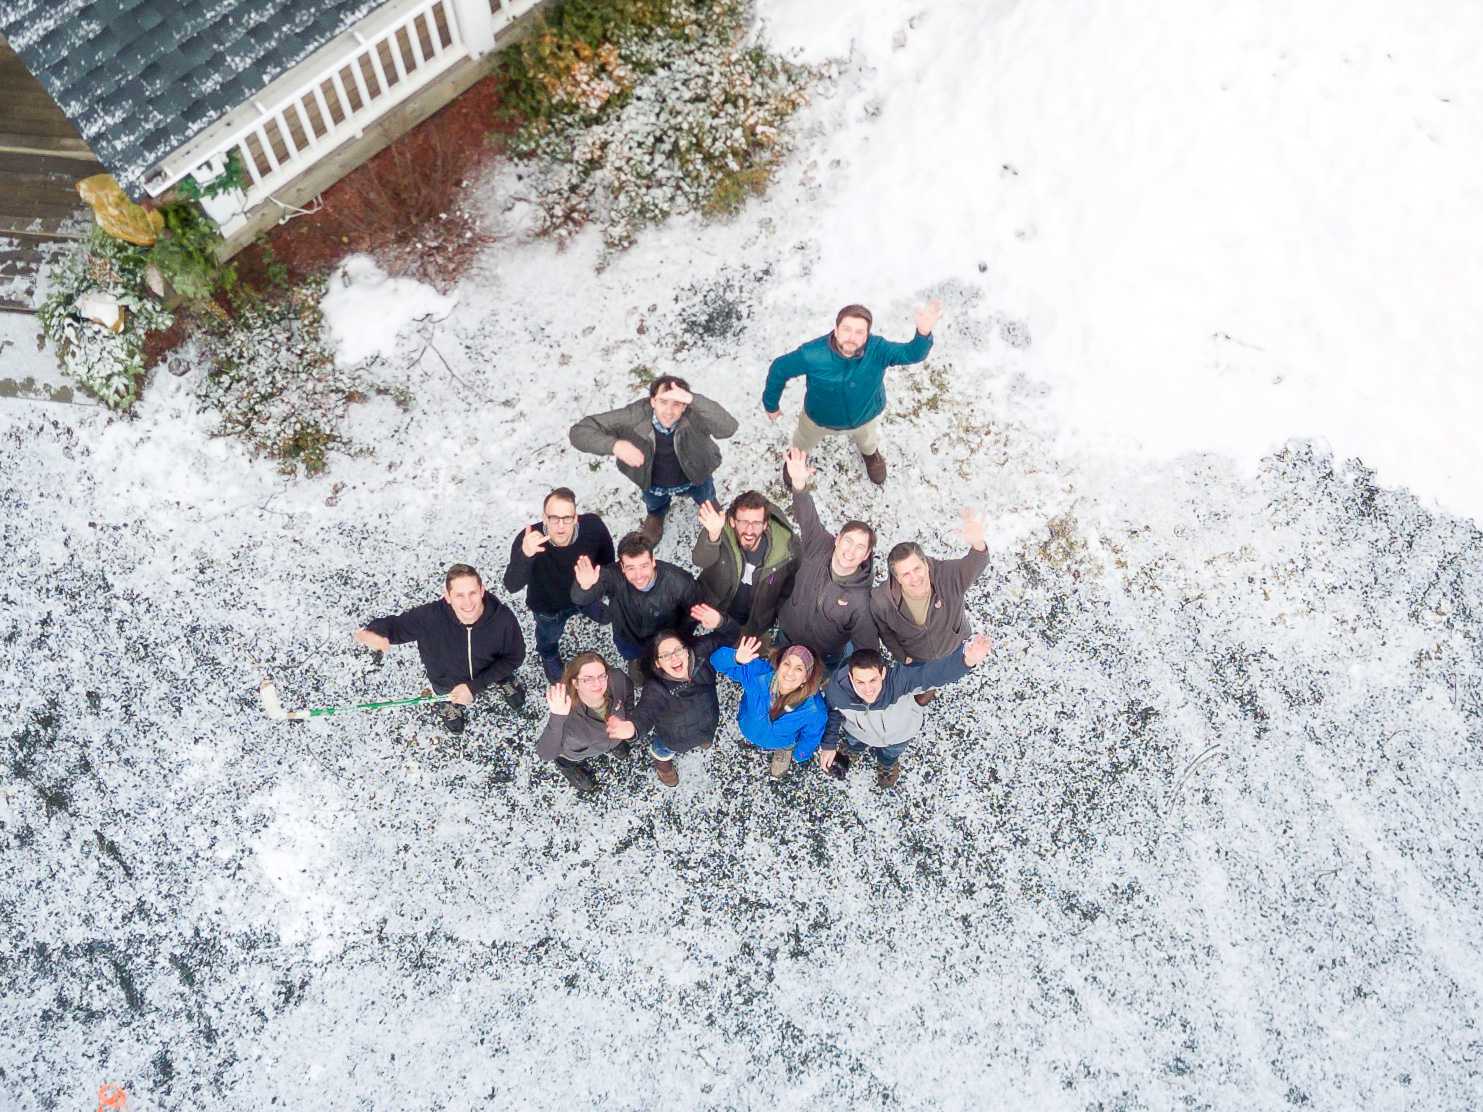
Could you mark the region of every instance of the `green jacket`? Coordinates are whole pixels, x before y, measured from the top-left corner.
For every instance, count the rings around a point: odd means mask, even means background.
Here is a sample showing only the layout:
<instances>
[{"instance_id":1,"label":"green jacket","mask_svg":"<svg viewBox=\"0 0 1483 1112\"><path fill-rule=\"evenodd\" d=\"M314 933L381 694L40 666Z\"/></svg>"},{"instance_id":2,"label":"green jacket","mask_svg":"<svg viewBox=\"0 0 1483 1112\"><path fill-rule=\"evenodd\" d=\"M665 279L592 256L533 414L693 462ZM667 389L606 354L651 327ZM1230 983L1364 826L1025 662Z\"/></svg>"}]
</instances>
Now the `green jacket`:
<instances>
[{"instance_id":1,"label":"green jacket","mask_svg":"<svg viewBox=\"0 0 1483 1112\"><path fill-rule=\"evenodd\" d=\"M800 549L790 524L778 508L769 502L768 550L761 567L754 572L750 613L743 627L742 634L761 636L773 627L784 595L789 591L800 560ZM743 559L735 530L727 523L718 541L712 542L706 529L701 528L692 551L692 562L700 569L698 579L704 601L725 614L735 597L741 581Z\"/></svg>"},{"instance_id":2,"label":"green jacket","mask_svg":"<svg viewBox=\"0 0 1483 1112\"><path fill-rule=\"evenodd\" d=\"M872 334L859 354L847 359L836 351L828 334L775 359L769 367L762 403L766 412L777 412L785 385L793 377L806 376L804 411L815 424L828 429L852 429L865 424L884 411L886 399L884 379L886 367L919 362L926 358L933 344L933 336L916 334L909 343L890 342Z\"/></svg>"}]
</instances>

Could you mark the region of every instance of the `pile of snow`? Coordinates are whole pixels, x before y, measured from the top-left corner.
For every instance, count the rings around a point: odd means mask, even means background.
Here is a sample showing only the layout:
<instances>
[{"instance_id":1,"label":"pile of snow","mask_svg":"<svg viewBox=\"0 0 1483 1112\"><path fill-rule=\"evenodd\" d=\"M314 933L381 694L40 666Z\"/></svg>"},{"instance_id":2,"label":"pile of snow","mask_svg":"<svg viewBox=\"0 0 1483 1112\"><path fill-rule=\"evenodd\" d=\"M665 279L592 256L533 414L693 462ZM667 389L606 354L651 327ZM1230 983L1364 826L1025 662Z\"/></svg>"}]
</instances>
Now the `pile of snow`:
<instances>
[{"instance_id":1,"label":"pile of snow","mask_svg":"<svg viewBox=\"0 0 1483 1112\"><path fill-rule=\"evenodd\" d=\"M331 277L328 290L322 302L326 325L335 344L337 359L342 366L352 366L376 355L389 356L395 349L398 335L413 322L447 316L458 302L458 294L442 295L426 284L404 277L390 278L369 255L353 255L346 259Z\"/></svg>"}]
</instances>

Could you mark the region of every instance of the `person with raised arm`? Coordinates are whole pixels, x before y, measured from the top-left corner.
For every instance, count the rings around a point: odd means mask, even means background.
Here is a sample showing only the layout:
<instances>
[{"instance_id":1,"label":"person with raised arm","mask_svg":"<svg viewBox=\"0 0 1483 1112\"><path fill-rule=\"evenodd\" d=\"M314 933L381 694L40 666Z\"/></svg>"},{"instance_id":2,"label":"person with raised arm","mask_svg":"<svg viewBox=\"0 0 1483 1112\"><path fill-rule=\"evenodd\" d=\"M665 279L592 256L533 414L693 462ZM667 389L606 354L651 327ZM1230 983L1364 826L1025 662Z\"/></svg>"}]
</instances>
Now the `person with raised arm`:
<instances>
[{"instance_id":1,"label":"person with raised arm","mask_svg":"<svg viewBox=\"0 0 1483 1112\"><path fill-rule=\"evenodd\" d=\"M780 401L788 380L801 376L806 378L803 408L792 438L792 447L811 453L826 435L848 433L862 457L871 483L884 485L888 469L879 449L879 419L886 405L885 374L887 367L922 362L933 345L932 331L941 313L941 301L934 300L916 311L916 335L908 342L891 342L872 334L873 316L863 305L847 305L838 312L833 331L773 360L769 368L761 403L770 421L781 417Z\"/></svg>"},{"instance_id":2,"label":"person with raised arm","mask_svg":"<svg viewBox=\"0 0 1483 1112\"><path fill-rule=\"evenodd\" d=\"M659 543L672 498L683 493L699 504L716 497L713 475L722 460L716 440L733 436L739 422L716 401L692 392L686 379L664 374L650 385L649 395L619 409L584 417L569 429L570 443L580 451L614 457L621 472L639 486L647 512L640 529L653 545Z\"/></svg>"},{"instance_id":3,"label":"person with raised arm","mask_svg":"<svg viewBox=\"0 0 1483 1112\"><path fill-rule=\"evenodd\" d=\"M588 765L593 758L609 753L622 757L630 753L629 743L609 737L607 723L612 720L631 720L634 708L634 688L622 670L609 666L599 653L584 652L577 655L566 667L560 680L547 690L548 721L536 744L537 756L542 760L554 762L562 776L579 792L588 793L596 790L597 782Z\"/></svg>"},{"instance_id":4,"label":"person with raised arm","mask_svg":"<svg viewBox=\"0 0 1483 1112\"><path fill-rule=\"evenodd\" d=\"M541 521L531 524L515 536L503 582L508 593L526 592L526 602L535 620L535 647L548 683L556 683L562 679L563 667L559 651L560 639L569 619L581 613L597 622L605 621L599 601L578 608L570 599L576 561L584 555L598 569L614 562L615 556L612 537L599 515L589 513L577 514L575 493L568 487L556 487L544 498Z\"/></svg>"},{"instance_id":5,"label":"person with raised arm","mask_svg":"<svg viewBox=\"0 0 1483 1112\"><path fill-rule=\"evenodd\" d=\"M899 663L939 659L965 640L972 631L972 622L965 605L966 592L987 567L988 555L983 518L966 506L961 512L963 523L962 534L970 547L964 557L948 560L929 559L919 543L912 541L897 543L887 556L889 579L872 589L871 616L882 643ZM932 689L917 694L917 701L924 705L936 696Z\"/></svg>"},{"instance_id":6,"label":"person with raised arm","mask_svg":"<svg viewBox=\"0 0 1483 1112\"><path fill-rule=\"evenodd\" d=\"M797 541L789 521L761 493L754 490L737 495L724 515L714 503L703 503L698 507L699 531L692 552L692 562L699 568L698 581L705 601L738 622L746 634L766 635L775 623L780 602L791 586L799 557Z\"/></svg>"},{"instance_id":7,"label":"person with raised arm","mask_svg":"<svg viewBox=\"0 0 1483 1112\"><path fill-rule=\"evenodd\" d=\"M767 657L760 656L761 644L757 637L743 636L735 648L723 646L713 651L710 660L717 671L740 684L742 689L737 722L745 743L770 754L769 776L780 779L794 763L805 764L812 758L822 739L828 716L827 706L818 691L824 675L822 664L808 648L798 644L776 649Z\"/></svg>"},{"instance_id":8,"label":"person with raised arm","mask_svg":"<svg viewBox=\"0 0 1483 1112\"><path fill-rule=\"evenodd\" d=\"M877 649L879 642L870 610L870 597L873 584L873 555L876 538L874 527L861 520L845 521L837 536L826 529L819 518L812 495L806 490L811 472L807 465L807 454L793 447L786 454L786 472L792 495L792 515L798 523L801 554L792 589L780 608L778 622L783 643L805 645L821 657L826 672L832 672L853 647Z\"/></svg>"},{"instance_id":9,"label":"person with raised arm","mask_svg":"<svg viewBox=\"0 0 1483 1112\"><path fill-rule=\"evenodd\" d=\"M687 628L692 622L695 608L702 600L698 585L690 573L673 564L655 559L652 542L637 530L624 536L617 547L618 562L599 569L586 555L578 558L574 566L574 580L570 595L573 606L584 607L604 600L604 612L611 624L615 647L627 662L635 687L644 684L644 674L639 663L651 647L654 637L661 631Z\"/></svg>"},{"instance_id":10,"label":"person with raised arm","mask_svg":"<svg viewBox=\"0 0 1483 1112\"><path fill-rule=\"evenodd\" d=\"M831 676L824 691L829 713L820 750L820 766L841 779L849 769L851 757L870 752L877 762L877 787L894 788L900 776L900 757L919 732L926 718L923 704L906 697L913 692L958 682L987 658L993 644L986 635L976 636L939 660L889 666L877 651L859 649Z\"/></svg>"},{"instance_id":11,"label":"person with raised arm","mask_svg":"<svg viewBox=\"0 0 1483 1112\"><path fill-rule=\"evenodd\" d=\"M715 648L736 638L737 624L713 608L703 604L696 607L693 617L709 632L693 640L672 629L660 632L654 639L645 662L649 677L630 721L615 720L608 723L609 736L616 740L627 740L653 733L648 747L658 780L666 787L677 787L679 780L676 757L713 742L720 717L716 670L709 660Z\"/></svg>"}]
</instances>

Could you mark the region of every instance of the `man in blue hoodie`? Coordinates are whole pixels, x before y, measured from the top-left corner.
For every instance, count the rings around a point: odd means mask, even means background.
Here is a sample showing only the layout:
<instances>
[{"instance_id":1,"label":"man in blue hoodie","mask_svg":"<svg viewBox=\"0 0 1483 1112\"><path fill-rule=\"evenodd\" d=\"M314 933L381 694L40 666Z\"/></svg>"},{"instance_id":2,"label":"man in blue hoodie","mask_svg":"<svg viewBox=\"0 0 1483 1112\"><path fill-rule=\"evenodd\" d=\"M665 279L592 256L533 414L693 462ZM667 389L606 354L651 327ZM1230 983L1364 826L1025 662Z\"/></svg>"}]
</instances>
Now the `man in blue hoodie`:
<instances>
[{"instance_id":1,"label":"man in blue hoodie","mask_svg":"<svg viewBox=\"0 0 1483 1112\"><path fill-rule=\"evenodd\" d=\"M940 660L888 667L877 650L859 649L832 675L824 691L829 714L819 752L821 767L839 778L848 770L851 755L863 755L868 749L877 762L877 785L883 788L893 788L900 776L899 758L925 722L925 708L909 695L915 691L947 685L962 679L989 655L993 644L987 635L977 635ZM845 753L837 752L842 743Z\"/></svg>"},{"instance_id":2,"label":"man in blue hoodie","mask_svg":"<svg viewBox=\"0 0 1483 1112\"><path fill-rule=\"evenodd\" d=\"M862 456L871 482L883 486L886 476L886 463L879 450L879 419L886 402L884 379L886 367L921 362L933 346L932 330L941 313L941 302L934 300L916 311L916 336L906 343L888 341L871 334L872 314L862 305L848 305L837 313L835 330L775 359L769 369L761 403L770 421L780 418L780 399L789 379L806 376L804 406L792 439L792 447L811 454L826 435L847 431Z\"/></svg>"}]
</instances>

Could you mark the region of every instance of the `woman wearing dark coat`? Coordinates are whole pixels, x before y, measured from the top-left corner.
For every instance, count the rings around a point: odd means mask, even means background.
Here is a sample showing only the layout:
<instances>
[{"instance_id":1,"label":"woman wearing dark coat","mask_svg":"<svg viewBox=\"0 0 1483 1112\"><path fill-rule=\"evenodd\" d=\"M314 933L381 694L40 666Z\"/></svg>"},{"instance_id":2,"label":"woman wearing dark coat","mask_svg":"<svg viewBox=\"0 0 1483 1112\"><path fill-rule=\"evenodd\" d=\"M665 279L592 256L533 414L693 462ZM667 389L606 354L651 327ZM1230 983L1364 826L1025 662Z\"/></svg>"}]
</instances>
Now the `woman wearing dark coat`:
<instances>
[{"instance_id":1,"label":"woman wearing dark coat","mask_svg":"<svg viewBox=\"0 0 1483 1112\"><path fill-rule=\"evenodd\" d=\"M619 741L642 736L652 731L649 750L659 781L669 788L680 782L674 757L713 742L719 722L717 674L709 659L714 650L737 639L739 625L709 606L700 605L701 625L715 630L691 642L672 630L656 635L645 661L649 677L630 722L616 721L608 724L609 737Z\"/></svg>"}]
</instances>

